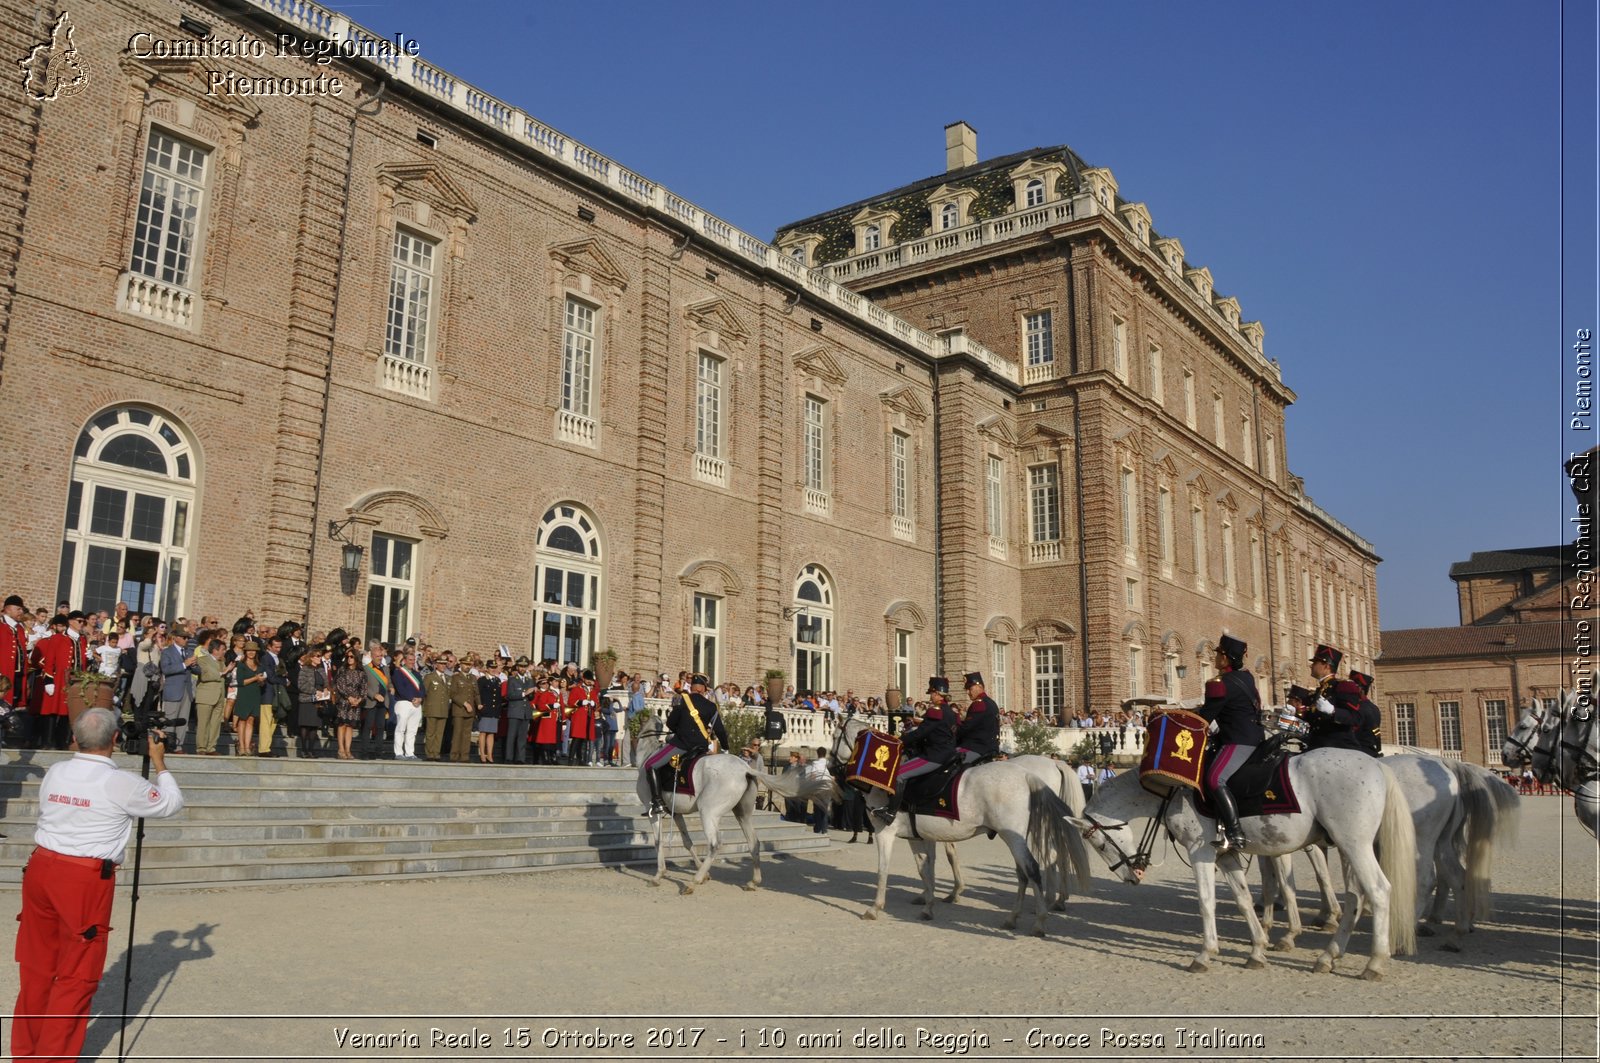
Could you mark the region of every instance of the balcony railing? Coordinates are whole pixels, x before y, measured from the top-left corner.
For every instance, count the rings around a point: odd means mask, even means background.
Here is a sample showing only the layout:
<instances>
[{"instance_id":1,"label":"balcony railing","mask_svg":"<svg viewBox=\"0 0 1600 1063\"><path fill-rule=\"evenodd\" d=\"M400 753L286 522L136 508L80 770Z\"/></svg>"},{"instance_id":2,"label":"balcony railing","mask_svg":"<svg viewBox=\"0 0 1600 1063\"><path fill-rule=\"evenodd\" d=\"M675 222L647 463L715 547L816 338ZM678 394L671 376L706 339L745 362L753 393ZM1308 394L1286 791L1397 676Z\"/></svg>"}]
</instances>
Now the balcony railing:
<instances>
[{"instance_id":1,"label":"balcony railing","mask_svg":"<svg viewBox=\"0 0 1600 1063\"><path fill-rule=\"evenodd\" d=\"M431 399L431 366L391 355L385 354L380 357L380 384L383 388L425 400Z\"/></svg>"},{"instance_id":2,"label":"balcony railing","mask_svg":"<svg viewBox=\"0 0 1600 1063\"><path fill-rule=\"evenodd\" d=\"M128 272L119 276L117 292L117 306L119 310L141 316L180 328L190 328L193 318L195 297L189 290L136 273Z\"/></svg>"},{"instance_id":3,"label":"balcony railing","mask_svg":"<svg viewBox=\"0 0 1600 1063\"><path fill-rule=\"evenodd\" d=\"M805 491L805 508L808 513L827 517L831 511L831 497L828 492L808 487Z\"/></svg>"},{"instance_id":4,"label":"balcony railing","mask_svg":"<svg viewBox=\"0 0 1600 1063\"><path fill-rule=\"evenodd\" d=\"M1060 540L1039 542L1029 542L1028 547L1028 558L1031 563L1039 563L1060 561L1062 554Z\"/></svg>"},{"instance_id":5,"label":"balcony railing","mask_svg":"<svg viewBox=\"0 0 1600 1063\"><path fill-rule=\"evenodd\" d=\"M989 548L989 552L992 557L1001 560L1006 560L1008 556L1008 548L1006 539L1002 537L990 535L988 539Z\"/></svg>"},{"instance_id":6,"label":"balcony railing","mask_svg":"<svg viewBox=\"0 0 1600 1063\"><path fill-rule=\"evenodd\" d=\"M559 410L557 421L557 435L560 440L592 448L596 446L597 438L597 424L593 419L567 410Z\"/></svg>"},{"instance_id":7,"label":"balcony railing","mask_svg":"<svg viewBox=\"0 0 1600 1063\"><path fill-rule=\"evenodd\" d=\"M907 540L914 540L915 536L914 522L909 518L902 516L892 516L892 531L895 537Z\"/></svg>"},{"instance_id":8,"label":"balcony railing","mask_svg":"<svg viewBox=\"0 0 1600 1063\"><path fill-rule=\"evenodd\" d=\"M695 457L694 474L697 479L719 486L727 487L727 471L726 462L722 459L697 453Z\"/></svg>"},{"instance_id":9,"label":"balcony railing","mask_svg":"<svg viewBox=\"0 0 1600 1063\"><path fill-rule=\"evenodd\" d=\"M1055 363L1053 359L1048 361L1026 366L1024 370L1023 384L1033 384L1048 381L1054 379L1056 374Z\"/></svg>"}]
</instances>

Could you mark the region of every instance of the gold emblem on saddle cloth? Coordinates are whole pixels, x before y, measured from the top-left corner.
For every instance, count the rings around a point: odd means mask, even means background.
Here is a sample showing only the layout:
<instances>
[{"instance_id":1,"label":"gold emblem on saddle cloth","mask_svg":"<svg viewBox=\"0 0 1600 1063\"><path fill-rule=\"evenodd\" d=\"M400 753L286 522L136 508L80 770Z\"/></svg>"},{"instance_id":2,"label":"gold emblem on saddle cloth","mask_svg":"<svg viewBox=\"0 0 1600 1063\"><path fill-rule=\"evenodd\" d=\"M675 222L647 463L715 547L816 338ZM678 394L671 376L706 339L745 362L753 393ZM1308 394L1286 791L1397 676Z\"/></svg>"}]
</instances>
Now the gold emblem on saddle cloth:
<instances>
[{"instance_id":1,"label":"gold emblem on saddle cloth","mask_svg":"<svg viewBox=\"0 0 1600 1063\"><path fill-rule=\"evenodd\" d=\"M875 751L872 765L872 769L876 771L887 771L887 763L891 752L889 747L880 745Z\"/></svg>"},{"instance_id":2,"label":"gold emblem on saddle cloth","mask_svg":"<svg viewBox=\"0 0 1600 1063\"><path fill-rule=\"evenodd\" d=\"M1174 743L1177 748L1173 755L1175 759L1179 759L1192 764L1190 753L1195 743L1193 735L1187 731L1179 730L1175 737Z\"/></svg>"}]
</instances>

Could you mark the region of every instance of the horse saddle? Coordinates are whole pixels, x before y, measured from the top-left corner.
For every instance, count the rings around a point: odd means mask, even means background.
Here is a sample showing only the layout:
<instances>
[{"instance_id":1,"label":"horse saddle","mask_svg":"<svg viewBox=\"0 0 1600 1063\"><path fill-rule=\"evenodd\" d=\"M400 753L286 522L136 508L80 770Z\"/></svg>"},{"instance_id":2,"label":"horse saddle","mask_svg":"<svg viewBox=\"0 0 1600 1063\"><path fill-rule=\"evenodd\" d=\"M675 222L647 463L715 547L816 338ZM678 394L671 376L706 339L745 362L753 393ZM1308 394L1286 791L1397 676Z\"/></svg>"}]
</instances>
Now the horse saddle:
<instances>
[{"instance_id":1,"label":"horse saddle","mask_svg":"<svg viewBox=\"0 0 1600 1063\"><path fill-rule=\"evenodd\" d=\"M1235 797L1241 819L1247 817L1299 813L1301 809L1290 781L1288 769L1289 758L1303 749L1303 741L1296 735L1280 734L1269 737L1267 741L1256 747L1252 754L1225 782ZM1200 797L1197 807L1202 814L1214 817L1215 811L1208 798Z\"/></svg>"},{"instance_id":2,"label":"horse saddle","mask_svg":"<svg viewBox=\"0 0 1600 1063\"><path fill-rule=\"evenodd\" d=\"M959 779L967 767L957 760L932 773L912 779L903 798L904 806L914 815L929 815L947 819L960 819L956 798Z\"/></svg>"},{"instance_id":3,"label":"horse saddle","mask_svg":"<svg viewBox=\"0 0 1600 1063\"><path fill-rule=\"evenodd\" d=\"M707 755L708 751L701 751L678 754L662 765L655 769L659 791L665 793L669 791L686 796L692 796L696 793L693 782L693 769L698 760Z\"/></svg>"}]
</instances>

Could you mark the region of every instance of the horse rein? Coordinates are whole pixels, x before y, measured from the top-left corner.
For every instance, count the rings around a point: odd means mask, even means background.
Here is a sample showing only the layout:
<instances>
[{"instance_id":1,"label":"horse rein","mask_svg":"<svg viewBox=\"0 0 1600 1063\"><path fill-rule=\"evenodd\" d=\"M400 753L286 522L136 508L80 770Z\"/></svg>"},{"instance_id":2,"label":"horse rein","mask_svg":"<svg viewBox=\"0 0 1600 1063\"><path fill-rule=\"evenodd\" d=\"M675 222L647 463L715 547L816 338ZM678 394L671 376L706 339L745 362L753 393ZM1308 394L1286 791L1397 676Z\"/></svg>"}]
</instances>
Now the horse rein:
<instances>
[{"instance_id":1,"label":"horse rein","mask_svg":"<svg viewBox=\"0 0 1600 1063\"><path fill-rule=\"evenodd\" d=\"M1108 831L1112 828L1127 827L1127 822L1102 823L1086 810L1084 815L1091 825L1082 832L1086 842L1096 833L1104 833L1106 842L1116 851L1120 859L1109 868L1113 873L1126 864L1132 870L1141 874L1150 866L1155 840L1164 823L1166 813L1174 795L1174 791L1169 791L1157 812L1148 822L1135 852L1130 855L1116 841Z\"/></svg>"}]
</instances>

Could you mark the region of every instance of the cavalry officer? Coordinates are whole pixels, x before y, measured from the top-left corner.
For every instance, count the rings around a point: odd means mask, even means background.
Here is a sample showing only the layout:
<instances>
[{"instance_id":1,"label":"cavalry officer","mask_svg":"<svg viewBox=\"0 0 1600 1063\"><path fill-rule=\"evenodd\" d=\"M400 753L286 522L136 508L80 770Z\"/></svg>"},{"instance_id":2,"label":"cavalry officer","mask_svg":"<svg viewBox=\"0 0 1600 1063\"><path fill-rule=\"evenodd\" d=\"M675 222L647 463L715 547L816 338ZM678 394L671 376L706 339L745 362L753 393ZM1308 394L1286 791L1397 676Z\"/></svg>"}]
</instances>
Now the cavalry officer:
<instances>
[{"instance_id":1,"label":"cavalry officer","mask_svg":"<svg viewBox=\"0 0 1600 1063\"><path fill-rule=\"evenodd\" d=\"M965 686L970 703L956 731L956 744L965 764L972 764L982 759L996 756L999 752L1000 730L1000 710L996 702L986 694L982 674L974 671L965 676Z\"/></svg>"},{"instance_id":2,"label":"cavalry officer","mask_svg":"<svg viewBox=\"0 0 1600 1063\"><path fill-rule=\"evenodd\" d=\"M79 717L73 729L79 752L51 766L40 783L38 829L22 882L22 905L15 951L20 968L20 988L15 1008L10 1052L18 1059L77 1060L83 1047L90 1004L104 971L117 866L121 863L136 817L171 817L185 806L175 779L165 766L161 731L150 731L149 758L157 773L154 782L115 767L111 756L120 721L109 709L89 709Z\"/></svg>"},{"instance_id":3,"label":"cavalry officer","mask_svg":"<svg viewBox=\"0 0 1600 1063\"><path fill-rule=\"evenodd\" d=\"M1355 734L1359 747L1373 757L1382 757L1381 734L1381 712L1378 707L1368 696L1374 679L1371 675L1351 670L1350 680L1358 686L1361 692L1361 698L1358 708L1360 723Z\"/></svg>"},{"instance_id":4,"label":"cavalry officer","mask_svg":"<svg viewBox=\"0 0 1600 1063\"><path fill-rule=\"evenodd\" d=\"M952 726L953 709L949 704L949 680L941 676L930 677L927 693L932 696L931 703L922 721L908 728L901 736L904 754L896 773L895 788L887 804L873 809L872 813L888 824L892 824L898 814L909 784L916 778L935 772L958 757L955 730Z\"/></svg>"},{"instance_id":5,"label":"cavalry officer","mask_svg":"<svg viewBox=\"0 0 1600 1063\"><path fill-rule=\"evenodd\" d=\"M1203 782L1223 830L1223 838L1216 848L1221 852L1244 849L1245 839L1240 825L1237 803L1226 781L1266 738L1260 719L1260 698L1255 678L1242 666L1248 644L1224 633L1219 640L1213 659L1220 675L1205 684L1205 700L1197 713L1210 722L1208 730L1212 737L1207 744Z\"/></svg>"},{"instance_id":6,"label":"cavalry officer","mask_svg":"<svg viewBox=\"0 0 1600 1063\"><path fill-rule=\"evenodd\" d=\"M1361 750L1356 734L1361 724L1360 703L1362 699L1360 686L1348 680L1339 680L1337 670L1342 658L1342 652L1328 645L1318 645L1311 661L1312 674L1318 683L1306 715L1309 732L1307 744L1308 751L1320 748L1341 748Z\"/></svg>"},{"instance_id":7,"label":"cavalry officer","mask_svg":"<svg viewBox=\"0 0 1600 1063\"><path fill-rule=\"evenodd\" d=\"M711 682L705 674L694 674L690 679L688 691L675 695L666 723L670 736L668 742L647 759L642 769L648 782L651 794L651 805L647 814L653 817L665 811L656 775L656 770L671 762L671 757L688 754L716 753L727 747L729 739L715 702L706 695Z\"/></svg>"}]
</instances>

